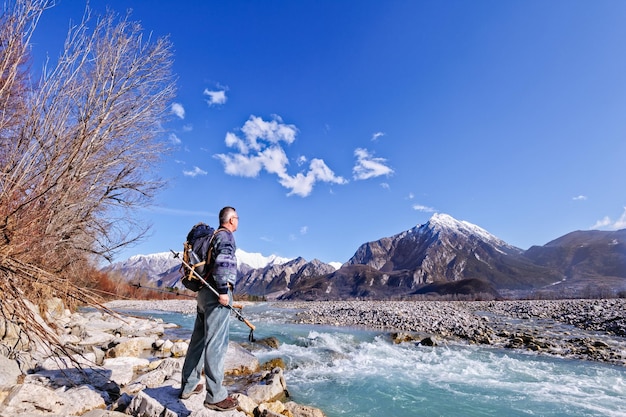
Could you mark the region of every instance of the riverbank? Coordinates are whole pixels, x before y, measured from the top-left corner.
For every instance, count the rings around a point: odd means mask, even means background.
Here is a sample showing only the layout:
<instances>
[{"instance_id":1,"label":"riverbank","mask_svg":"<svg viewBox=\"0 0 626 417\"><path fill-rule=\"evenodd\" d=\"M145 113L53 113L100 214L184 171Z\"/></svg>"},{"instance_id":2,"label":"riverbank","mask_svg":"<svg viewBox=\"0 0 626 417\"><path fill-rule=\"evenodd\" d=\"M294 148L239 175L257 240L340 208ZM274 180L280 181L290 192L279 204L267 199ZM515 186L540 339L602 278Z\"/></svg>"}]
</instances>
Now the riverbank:
<instances>
[{"instance_id":1,"label":"riverbank","mask_svg":"<svg viewBox=\"0 0 626 417\"><path fill-rule=\"evenodd\" d=\"M624 315L626 299L602 299L598 300L541 300L452 302L444 301L369 301L311 302L292 302L276 304L283 307L301 310L296 317L297 323L345 326L360 326L394 332L395 341L445 340L453 339L497 347L530 350L540 353L576 359L591 360L626 366L626 319Z\"/></svg>"}]
</instances>

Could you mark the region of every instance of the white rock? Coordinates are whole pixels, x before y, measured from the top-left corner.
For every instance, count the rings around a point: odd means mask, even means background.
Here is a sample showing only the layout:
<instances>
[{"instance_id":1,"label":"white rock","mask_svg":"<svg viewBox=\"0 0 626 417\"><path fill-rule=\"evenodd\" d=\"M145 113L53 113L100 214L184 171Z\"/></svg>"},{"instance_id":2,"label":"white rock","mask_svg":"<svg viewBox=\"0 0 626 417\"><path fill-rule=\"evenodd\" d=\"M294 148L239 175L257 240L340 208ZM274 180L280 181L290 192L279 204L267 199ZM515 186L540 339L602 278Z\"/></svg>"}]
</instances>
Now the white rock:
<instances>
[{"instance_id":1,"label":"white rock","mask_svg":"<svg viewBox=\"0 0 626 417\"><path fill-rule=\"evenodd\" d=\"M188 344L185 342L179 341L181 342L175 342L170 349L172 356L177 357L182 357L186 355L188 348Z\"/></svg>"},{"instance_id":2,"label":"white rock","mask_svg":"<svg viewBox=\"0 0 626 417\"><path fill-rule=\"evenodd\" d=\"M150 364L148 359L128 357L121 357L119 358L109 358L104 360L103 367L111 372L110 379L121 386L124 386L130 383L133 379L135 374L135 370L139 368L146 367Z\"/></svg>"},{"instance_id":3,"label":"white rock","mask_svg":"<svg viewBox=\"0 0 626 417\"><path fill-rule=\"evenodd\" d=\"M96 356L94 352L77 355L73 355L71 358L67 357L50 357L45 359L40 365L42 369L49 370L55 370L64 369L75 368L78 364L85 367L92 367L96 366Z\"/></svg>"},{"instance_id":4,"label":"white rock","mask_svg":"<svg viewBox=\"0 0 626 417\"><path fill-rule=\"evenodd\" d=\"M284 404L286 409L291 412L294 417L325 417L324 413L320 410L316 408L302 405L290 401Z\"/></svg>"},{"instance_id":5,"label":"white rock","mask_svg":"<svg viewBox=\"0 0 626 417\"><path fill-rule=\"evenodd\" d=\"M121 342L107 352L108 357L123 357L127 356L132 357L138 357L143 355L144 351L151 350L153 345L156 341L156 337L134 337L132 338L122 338Z\"/></svg>"},{"instance_id":6,"label":"white rock","mask_svg":"<svg viewBox=\"0 0 626 417\"><path fill-rule=\"evenodd\" d=\"M256 372L261 368L257 357L247 350L235 342L229 342L229 343L224 365L225 373L252 373Z\"/></svg>"},{"instance_id":7,"label":"white rock","mask_svg":"<svg viewBox=\"0 0 626 417\"><path fill-rule=\"evenodd\" d=\"M280 398L284 395L286 388L283 372L281 368L275 368L273 371L266 373L262 380L257 384L249 387L246 393L252 400L258 403L270 402Z\"/></svg>"},{"instance_id":8,"label":"white rock","mask_svg":"<svg viewBox=\"0 0 626 417\"><path fill-rule=\"evenodd\" d=\"M16 361L9 359L4 356L0 355L0 391L4 391L9 390L17 383L18 377L22 374Z\"/></svg>"},{"instance_id":9,"label":"white rock","mask_svg":"<svg viewBox=\"0 0 626 417\"><path fill-rule=\"evenodd\" d=\"M4 408L2 410L3 415L8 416L18 416L26 414L47 413L61 415L65 401L62 397L52 390L40 385L34 384L21 384L15 386L3 403Z\"/></svg>"},{"instance_id":10,"label":"white rock","mask_svg":"<svg viewBox=\"0 0 626 417\"><path fill-rule=\"evenodd\" d=\"M94 345L99 346L103 346L109 344L116 337L112 333L108 333L103 331L95 330L85 330L85 336L79 344L79 345L84 346L90 346Z\"/></svg>"},{"instance_id":11,"label":"white rock","mask_svg":"<svg viewBox=\"0 0 626 417\"><path fill-rule=\"evenodd\" d=\"M143 417L178 417L177 413L165 406L158 400L141 391L133 399L128 407L125 411L128 414L135 415L139 415Z\"/></svg>"},{"instance_id":12,"label":"white rock","mask_svg":"<svg viewBox=\"0 0 626 417\"><path fill-rule=\"evenodd\" d=\"M76 388L72 388L60 395L65 401L65 405L63 411L63 415L81 415L93 409L103 409L107 406L103 397L103 393L99 393L87 386L81 386Z\"/></svg>"}]
</instances>

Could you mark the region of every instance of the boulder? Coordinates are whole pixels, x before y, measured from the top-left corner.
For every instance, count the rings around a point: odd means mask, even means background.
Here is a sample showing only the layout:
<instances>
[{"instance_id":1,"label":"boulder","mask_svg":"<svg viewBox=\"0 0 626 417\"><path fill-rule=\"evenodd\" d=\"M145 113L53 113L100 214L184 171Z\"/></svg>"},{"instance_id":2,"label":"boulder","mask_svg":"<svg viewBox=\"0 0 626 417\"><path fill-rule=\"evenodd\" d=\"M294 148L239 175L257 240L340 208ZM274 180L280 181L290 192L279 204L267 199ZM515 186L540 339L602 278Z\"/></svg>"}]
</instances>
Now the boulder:
<instances>
[{"instance_id":1,"label":"boulder","mask_svg":"<svg viewBox=\"0 0 626 417\"><path fill-rule=\"evenodd\" d=\"M284 417L283 411L285 411L285 407L283 403L279 401L270 402L262 403L257 407L257 411L258 415L268 417Z\"/></svg>"},{"instance_id":2,"label":"boulder","mask_svg":"<svg viewBox=\"0 0 626 417\"><path fill-rule=\"evenodd\" d=\"M183 357L186 355L188 348L188 343L181 341L172 344L170 348L171 355L174 357Z\"/></svg>"},{"instance_id":3,"label":"boulder","mask_svg":"<svg viewBox=\"0 0 626 417\"><path fill-rule=\"evenodd\" d=\"M92 410L82 415L81 417L128 417L128 415L127 414L115 411L101 410Z\"/></svg>"},{"instance_id":4,"label":"boulder","mask_svg":"<svg viewBox=\"0 0 626 417\"><path fill-rule=\"evenodd\" d=\"M258 383L248 388L246 392L247 396L257 403L269 402L281 399L286 396L286 385L282 368L276 368L270 372L266 372Z\"/></svg>"},{"instance_id":5,"label":"boulder","mask_svg":"<svg viewBox=\"0 0 626 417\"><path fill-rule=\"evenodd\" d=\"M141 391L134 397L125 412L127 414L136 415L144 417L178 417L178 414L164 406L156 399Z\"/></svg>"},{"instance_id":6,"label":"boulder","mask_svg":"<svg viewBox=\"0 0 626 417\"><path fill-rule=\"evenodd\" d=\"M3 403L4 407L0 415L4 416L39 415L72 416L81 415L91 410L98 409L102 409L106 408L105 399L109 397L103 393L95 391L92 387L86 385L66 390L61 389L55 390L36 384L28 384L16 385Z\"/></svg>"},{"instance_id":7,"label":"boulder","mask_svg":"<svg viewBox=\"0 0 626 417\"><path fill-rule=\"evenodd\" d=\"M15 360L9 359L7 357L0 355L0 391L8 391L18 382L18 378L22 373L19 368L18 364Z\"/></svg>"},{"instance_id":8,"label":"boulder","mask_svg":"<svg viewBox=\"0 0 626 417\"><path fill-rule=\"evenodd\" d=\"M289 411L295 417L325 417L324 413L319 409L303 405L291 401L285 403L285 409Z\"/></svg>"},{"instance_id":9,"label":"boulder","mask_svg":"<svg viewBox=\"0 0 626 417\"><path fill-rule=\"evenodd\" d=\"M110 379L114 381L121 386L124 386L128 384L133 380L136 370L148 366L150 362L148 359L127 357L123 357L119 358L109 358L104 360L103 367L110 372Z\"/></svg>"},{"instance_id":10,"label":"boulder","mask_svg":"<svg viewBox=\"0 0 626 417\"><path fill-rule=\"evenodd\" d=\"M229 342L228 348L226 356L224 369L226 374L232 374L236 375L253 373L259 371L260 367L258 359L249 351L245 349L238 344L233 342Z\"/></svg>"},{"instance_id":11,"label":"boulder","mask_svg":"<svg viewBox=\"0 0 626 417\"><path fill-rule=\"evenodd\" d=\"M131 338L122 338L118 344L107 352L107 357L111 358L120 357L138 357L143 355L145 351L150 351L157 338L155 337L133 337Z\"/></svg>"}]
</instances>

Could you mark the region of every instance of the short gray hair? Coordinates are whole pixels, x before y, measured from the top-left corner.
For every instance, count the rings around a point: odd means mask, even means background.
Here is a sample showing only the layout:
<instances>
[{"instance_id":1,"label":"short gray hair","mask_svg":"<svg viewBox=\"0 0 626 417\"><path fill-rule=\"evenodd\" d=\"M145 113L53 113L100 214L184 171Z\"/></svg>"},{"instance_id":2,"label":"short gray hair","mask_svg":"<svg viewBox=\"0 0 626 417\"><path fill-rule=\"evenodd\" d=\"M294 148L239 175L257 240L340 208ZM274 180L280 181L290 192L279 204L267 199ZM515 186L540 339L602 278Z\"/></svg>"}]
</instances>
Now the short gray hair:
<instances>
[{"instance_id":1,"label":"short gray hair","mask_svg":"<svg viewBox=\"0 0 626 417\"><path fill-rule=\"evenodd\" d=\"M230 219L231 218L237 214L235 209L233 207L227 206L223 208L222 208L219 213L219 219L220 225L223 225L227 223Z\"/></svg>"}]
</instances>

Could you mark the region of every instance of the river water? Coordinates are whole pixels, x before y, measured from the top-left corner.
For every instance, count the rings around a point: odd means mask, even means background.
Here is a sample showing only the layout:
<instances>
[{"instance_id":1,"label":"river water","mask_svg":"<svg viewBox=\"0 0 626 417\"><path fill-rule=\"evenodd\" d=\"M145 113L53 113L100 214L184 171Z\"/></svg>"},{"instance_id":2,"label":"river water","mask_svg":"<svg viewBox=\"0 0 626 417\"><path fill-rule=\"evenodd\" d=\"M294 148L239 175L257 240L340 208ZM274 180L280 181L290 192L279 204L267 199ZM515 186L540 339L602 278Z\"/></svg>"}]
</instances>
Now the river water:
<instances>
[{"instance_id":1,"label":"river water","mask_svg":"<svg viewBox=\"0 0 626 417\"><path fill-rule=\"evenodd\" d=\"M280 356L287 365L285 376L291 400L321 408L328 417L350 416L369 417L449 416L460 417L491 416L626 416L626 368L599 363L550 357L530 353L457 343L441 342L435 348L408 344L394 345L384 332L350 328L290 324L294 311L274 308L265 303L244 308L244 315L257 326L256 339L273 336L281 342L279 349L253 352L261 362ZM195 317L176 313L147 312L147 314L181 326L173 336L189 337ZM249 329L233 317L231 327L231 341L246 342Z\"/></svg>"}]
</instances>

